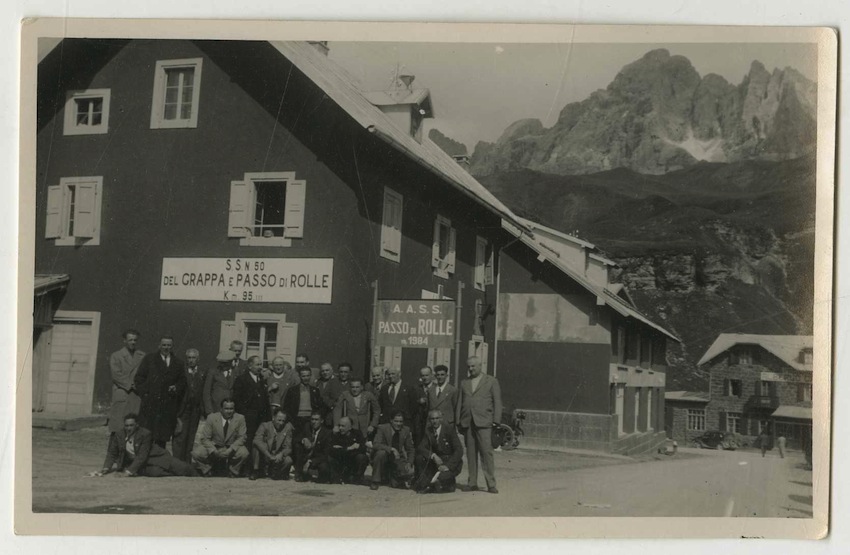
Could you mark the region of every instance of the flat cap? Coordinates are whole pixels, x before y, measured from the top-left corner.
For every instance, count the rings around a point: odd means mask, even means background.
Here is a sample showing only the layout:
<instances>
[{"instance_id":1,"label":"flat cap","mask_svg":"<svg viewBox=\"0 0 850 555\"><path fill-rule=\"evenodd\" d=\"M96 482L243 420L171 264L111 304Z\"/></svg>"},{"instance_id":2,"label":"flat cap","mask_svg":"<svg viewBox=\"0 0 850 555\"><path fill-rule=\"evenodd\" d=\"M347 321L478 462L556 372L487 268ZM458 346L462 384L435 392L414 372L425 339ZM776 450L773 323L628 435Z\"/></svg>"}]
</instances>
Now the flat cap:
<instances>
[{"instance_id":1,"label":"flat cap","mask_svg":"<svg viewBox=\"0 0 850 555\"><path fill-rule=\"evenodd\" d=\"M235 357L236 353L230 350L226 350L218 353L216 360L218 362L228 362L232 361Z\"/></svg>"}]
</instances>

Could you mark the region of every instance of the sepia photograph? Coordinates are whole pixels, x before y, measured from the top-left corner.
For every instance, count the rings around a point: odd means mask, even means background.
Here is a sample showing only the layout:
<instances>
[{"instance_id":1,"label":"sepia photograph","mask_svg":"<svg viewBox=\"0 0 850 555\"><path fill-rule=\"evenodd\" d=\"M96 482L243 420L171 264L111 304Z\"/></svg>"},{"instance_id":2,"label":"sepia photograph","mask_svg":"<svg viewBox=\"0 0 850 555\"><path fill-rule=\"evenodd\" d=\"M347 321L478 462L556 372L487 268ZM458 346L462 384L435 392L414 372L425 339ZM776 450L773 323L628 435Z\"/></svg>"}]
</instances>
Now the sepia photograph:
<instances>
[{"instance_id":1,"label":"sepia photograph","mask_svg":"<svg viewBox=\"0 0 850 555\"><path fill-rule=\"evenodd\" d=\"M323 517L500 522L507 516L594 523L622 517L717 519L710 536L738 536L742 526L774 526L772 537L823 537L828 521L836 35L822 29L586 28L566 37L558 26L470 27L439 36L382 23L343 33L331 25L296 25L272 34L233 22L222 33L138 24L66 27L51 19L24 28L21 188L21 276L19 326L26 356L25 392L18 392L17 516L24 529L49 533L55 515L122 524L121 516L299 517L251 521L278 526L312 523L294 534L343 535L322 529Z\"/></svg>"}]
</instances>

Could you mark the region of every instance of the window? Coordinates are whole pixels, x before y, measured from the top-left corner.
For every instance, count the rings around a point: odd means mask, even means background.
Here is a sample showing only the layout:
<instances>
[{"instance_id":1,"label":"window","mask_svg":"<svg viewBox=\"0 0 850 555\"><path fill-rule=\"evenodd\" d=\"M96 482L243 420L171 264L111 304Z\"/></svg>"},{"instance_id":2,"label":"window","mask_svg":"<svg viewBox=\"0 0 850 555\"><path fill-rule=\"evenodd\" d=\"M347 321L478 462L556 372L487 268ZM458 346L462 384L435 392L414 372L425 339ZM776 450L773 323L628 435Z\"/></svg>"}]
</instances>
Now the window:
<instances>
[{"instance_id":1,"label":"window","mask_svg":"<svg viewBox=\"0 0 850 555\"><path fill-rule=\"evenodd\" d=\"M72 135L105 134L108 130L108 126L110 99L110 89L92 89L86 90L67 91L64 118L64 135Z\"/></svg>"},{"instance_id":2,"label":"window","mask_svg":"<svg viewBox=\"0 0 850 555\"><path fill-rule=\"evenodd\" d=\"M731 432L737 433L741 433L741 420L742 414L740 413L726 412L726 431Z\"/></svg>"},{"instance_id":3,"label":"window","mask_svg":"<svg viewBox=\"0 0 850 555\"><path fill-rule=\"evenodd\" d=\"M268 172L266 173L245 173L243 180L231 182L231 187L228 229L228 236L241 238L240 245L273 246L291 246L291 238L303 238L304 214L306 191L306 181L296 180L294 172Z\"/></svg>"},{"instance_id":4,"label":"window","mask_svg":"<svg viewBox=\"0 0 850 555\"><path fill-rule=\"evenodd\" d=\"M726 379L724 383L724 395L726 396L741 397L742 393L742 381L738 379Z\"/></svg>"},{"instance_id":5,"label":"window","mask_svg":"<svg viewBox=\"0 0 850 555\"><path fill-rule=\"evenodd\" d=\"M798 383L798 394L797 398L798 402L811 402L813 398L812 395L812 383Z\"/></svg>"},{"instance_id":6,"label":"window","mask_svg":"<svg viewBox=\"0 0 850 555\"><path fill-rule=\"evenodd\" d=\"M383 213L381 235L381 243L380 256L396 262L400 262L400 254L402 234L402 226L403 196L389 188L385 187L384 192Z\"/></svg>"},{"instance_id":7,"label":"window","mask_svg":"<svg viewBox=\"0 0 850 555\"><path fill-rule=\"evenodd\" d=\"M237 340L242 341L245 347L242 354L243 360L253 356L260 356L264 368L268 368L272 360L277 356L281 356L294 366L296 352L298 325L286 321L286 314L262 313L236 313L234 320L221 321L219 350L228 350L232 341Z\"/></svg>"},{"instance_id":8,"label":"window","mask_svg":"<svg viewBox=\"0 0 850 555\"><path fill-rule=\"evenodd\" d=\"M800 361L804 364L813 364L813 349L809 348L806 348L801 351L800 356Z\"/></svg>"},{"instance_id":9,"label":"window","mask_svg":"<svg viewBox=\"0 0 850 555\"><path fill-rule=\"evenodd\" d=\"M437 365L443 364L452 369L451 359L452 349L448 348L427 348L427 355L426 364L433 369ZM451 299L443 294L443 286L439 285L436 292L425 290L420 291L422 300L429 299L438 299L449 300Z\"/></svg>"},{"instance_id":10,"label":"window","mask_svg":"<svg viewBox=\"0 0 850 555\"><path fill-rule=\"evenodd\" d=\"M45 239L55 239L56 246L82 245L99 245L100 235L102 177L69 177L60 179L60 184L48 187Z\"/></svg>"},{"instance_id":11,"label":"window","mask_svg":"<svg viewBox=\"0 0 850 555\"><path fill-rule=\"evenodd\" d=\"M456 230L451 227L451 221L445 217L437 215L434 225L434 233L432 249L432 265L435 275L447 279L449 275L455 273L456 247Z\"/></svg>"},{"instance_id":12,"label":"window","mask_svg":"<svg viewBox=\"0 0 850 555\"><path fill-rule=\"evenodd\" d=\"M482 371L488 374L489 345L484 341L484 337L480 336L472 336L471 340L468 343L468 353L467 357L477 356L480 359ZM447 351L451 352L451 349L444 349Z\"/></svg>"},{"instance_id":13,"label":"window","mask_svg":"<svg viewBox=\"0 0 850 555\"><path fill-rule=\"evenodd\" d=\"M192 59L166 60L156 62L150 127L154 129L161 128L197 128L202 58Z\"/></svg>"},{"instance_id":14,"label":"window","mask_svg":"<svg viewBox=\"0 0 850 555\"><path fill-rule=\"evenodd\" d=\"M688 419L687 424L688 430L695 431L705 431L705 409L688 409L688 413L687 415Z\"/></svg>"},{"instance_id":15,"label":"window","mask_svg":"<svg viewBox=\"0 0 850 555\"><path fill-rule=\"evenodd\" d=\"M476 264L474 272L474 287L480 290L484 290L485 286L494 284L494 271L493 250L491 244L485 239L480 236L476 238Z\"/></svg>"},{"instance_id":16,"label":"window","mask_svg":"<svg viewBox=\"0 0 850 555\"><path fill-rule=\"evenodd\" d=\"M760 396L767 397L777 397L776 386L776 382L768 381L756 381L756 394Z\"/></svg>"},{"instance_id":17,"label":"window","mask_svg":"<svg viewBox=\"0 0 850 555\"><path fill-rule=\"evenodd\" d=\"M375 348L373 366L383 366L387 368L394 368L401 369L402 355L402 347L386 347L380 346Z\"/></svg>"},{"instance_id":18,"label":"window","mask_svg":"<svg viewBox=\"0 0 850 555\"><path fill-rule=\"evenodd\" d=\"M616 349L617 361L621 364L626 364L627 360L626 345L627 338L626 333L626 329L622 326L618 326L616 329Z\"/></svg>"},{"instance_id":19,"label":"window","mask_svg":"<svg viewBox=\"0 0 850 555\"><path fill-rule=\"evenodd\" d=\"M747 348L743 348L738 351L737 356L737 364L744 365L751 365L753 362L752 351Z\"/></svg>"}]
</instances>

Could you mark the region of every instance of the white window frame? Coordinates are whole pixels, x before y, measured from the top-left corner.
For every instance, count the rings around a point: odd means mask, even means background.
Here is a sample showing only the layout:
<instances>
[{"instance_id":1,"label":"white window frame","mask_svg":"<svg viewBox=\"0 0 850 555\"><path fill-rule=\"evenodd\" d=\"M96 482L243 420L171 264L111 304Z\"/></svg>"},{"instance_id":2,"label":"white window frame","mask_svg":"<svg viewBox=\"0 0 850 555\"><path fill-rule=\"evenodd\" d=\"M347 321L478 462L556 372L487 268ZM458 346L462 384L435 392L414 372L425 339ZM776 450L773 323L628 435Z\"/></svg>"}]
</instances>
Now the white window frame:
<instances>
[{"instance_id":1,"label":"white window frame","mask_svg":"<svg viewBox=\"0 0 850 555\"><path fill-rule=\"evenodd\" d=\"M247 324L277 324L276 356L281 356L289 363L294 366L297 349L298 323L288 322L284 313L258 313L236 312L233 320L221 321L219 349L223 351L229 350L232 341L237 340L243 343L243 359L247 352Z\"/></svg>"},{"instance_id":2,"label":"white window frame","mask_svg":"<svg viewBox=\"0 0 850 555\"><path fill-rule=\"evenodd\" d=\"M58 185L48 186L48 193L45 228L45 238L54 240L54 246L96 246L100 244L100 237L102 213L102 194L103 176L88 176L86 177L62 177ZM83 187L87 187L88 202L83 202L80 192ZM69 234L69 227L72 216L75 222L75 231L73 235ZM84 226L81 233L79 223L86 220L90 222L90 226Z\"/></svg>"},{"instance_id":3,"label":"white window frame","mask_svg":"<svg viewBox=\"0 0 850 555\"><path fill-rule=\"evenodd\" d=\"M108 124L110 109L110 105L111 89L87 89L85 90L69 90L66 94L66 100L64 112L64 125L63 132L65 136L106 134L108 131ZM98 98L102 99L102 104L101 123L97 125L82 125L77 123L77 102L81 100L89 100Z\"/></svg>"},{"instance_id":4,"label":"white window frame","mask_svg":"<svg viewBox=\"0 0 850 555\"><path fill-rule=\"evenodd\" d=\"M451 274L454 274L456 266L456 230L451 225L450 219L438 214L435 218L432 249L432 266L434 275L441 278L448 279ZM440 244L442 236L442 231L444 227L449 230L448 245L447 251L445 257L440 257Z\"/></svg>"},{"instance_id":5,"label":"white window frame","mask_svg":"<svg viewBox=\"0 0 850 555\"><path fill-rule=\"evenodd\" d=\"M726 412L726 431L731 432L737 433L741 433L741 423L743 414L740 412Z\"/></svg>"},{"instance_id":6,"label":"white window frame","mask_svg":"<svg viewBox=\"0 0 850 555\"><path fill-rule=\"evenodd\" d=\"M646 414L646 431L653 431L654 429L652 417L653 393L653 388L649 387L646 390L647 405Z\"/></svg>"},{"instance_id":7,"label":"white window frame","mask_svg":"<svg viewBox=\"0 0 850 555\"><path fill-rule=\"evenodd\" d=\"M189 58L183 59L160 60L156 62L153 90L150 125L150 129L181 128L197 128L199 108L199 99L201 84L202 58ZM192 109L190 117L186 119L176 119L166 120L164 116L166 87L166 69L194 68L192 99ZM178 91L178 97L182 96ZM180 111L178 107L178 117Z\"/></svg>"},{"instance_id":8,"label":"white window frame","mask_svg":"<svg viewBox=\"0 0 850 555\"><path fill-rule=\"evenodd\" d=\"M249 172L244 174L243 179L231 182L231 188L228 227L228 237L240 237L240 246L269 246L288 247L292 245L292 238L303 238L306 202L306 181L296 179L296 172ZM254 236L254 212L256 205L256 184L264 181L285 182L286 192L284 230L284 236L264 237Z\"/></svg>"},{"instance_id":9,"label":"white window frame","mask_svg":"<svg viewBox=\"0 0 850 555\"><path fill-rule=\"evenodd\" d=\"M687 409L687 431L705 431L706 423L706 409Z\"/></svg>"},{"instance_id":10,"label":"white window frame","mask_svg":"<svg viewBox=\"0 0 850 555\"><path fill-rule=\"evenodd\" d=\"M474 288L483 291L485 287L494 283L493 271L494 261L494 253L489 241L485 238L480 236L476 236L476 259L473 277Z\"/></svg>"},{"instance_id":11,"label":"white window frame","mask_svg":"<svg viewBox=\"0 0 850 555\"><path fill-rule=\"evenodd\" d=\"M403 236L402 232L403 210L404 204L402 195L388 187L384 187L383 208L382 222L380 242L380 256L394 262L400 262L401 245ZM393 208L397 206L397 210Z\"/></svg>"},{"instance_id":12,"label":"white window frame","mask_svg":"<svg viewBox=\"0 0 850 555\"><path fill-rule=\"evenodd\" d=\"M392 369L401 369L403 347L391 347L377 346L374 353L373 366L381 366Z\"/></svg>"},{"instance_id":13,"label":"white window frame","mask_svg":"<svg viewBox=\"0 0 850 555\"><path fill-rule=\"evenodd\" d=\"M813 402L813 384L808 382L798 382L798 402Z\"/></svg>"}]
</instances>

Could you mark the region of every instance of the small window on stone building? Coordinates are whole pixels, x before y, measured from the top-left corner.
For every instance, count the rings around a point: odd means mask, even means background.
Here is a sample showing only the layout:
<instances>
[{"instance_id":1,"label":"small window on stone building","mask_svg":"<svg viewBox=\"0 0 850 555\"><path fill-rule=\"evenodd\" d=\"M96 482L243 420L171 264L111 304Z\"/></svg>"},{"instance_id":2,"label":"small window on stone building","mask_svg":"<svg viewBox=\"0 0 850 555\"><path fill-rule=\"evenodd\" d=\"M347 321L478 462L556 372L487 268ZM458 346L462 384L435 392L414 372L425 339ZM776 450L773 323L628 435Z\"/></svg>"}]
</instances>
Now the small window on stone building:
<instances>
[{"instance_id":1,"label":"small window on stone building","mask_svg":"<svg viewBox=\"0 0 850 555\"><path fill-rule=\"evenodd\" d=\"M742 381L738 379L726 379L724 386L724 392L725 396L741 397L742 393Z\"/></svg>"},{"instance_id":2,"label":"small window on stone building","mask_svg":"<svg viewBox=\"0 0 850 555\"><path fill-rule=\"evenodd\" d=\"M705 409L688 409L688 423L687 421L688 430L695 431L705 431Z\"/></svg>"},{"instance_id":3,"label":"small window on stone building","mask_svg":"<svg viewBox=\"0 0 850 555\"><path fill-rule=\"evenodd\" d=\"M797 398L799 402L810 402L813 400L812 393L812 383L799 383L798 386L798 394Z\"/></svg>"}]
</instances>

